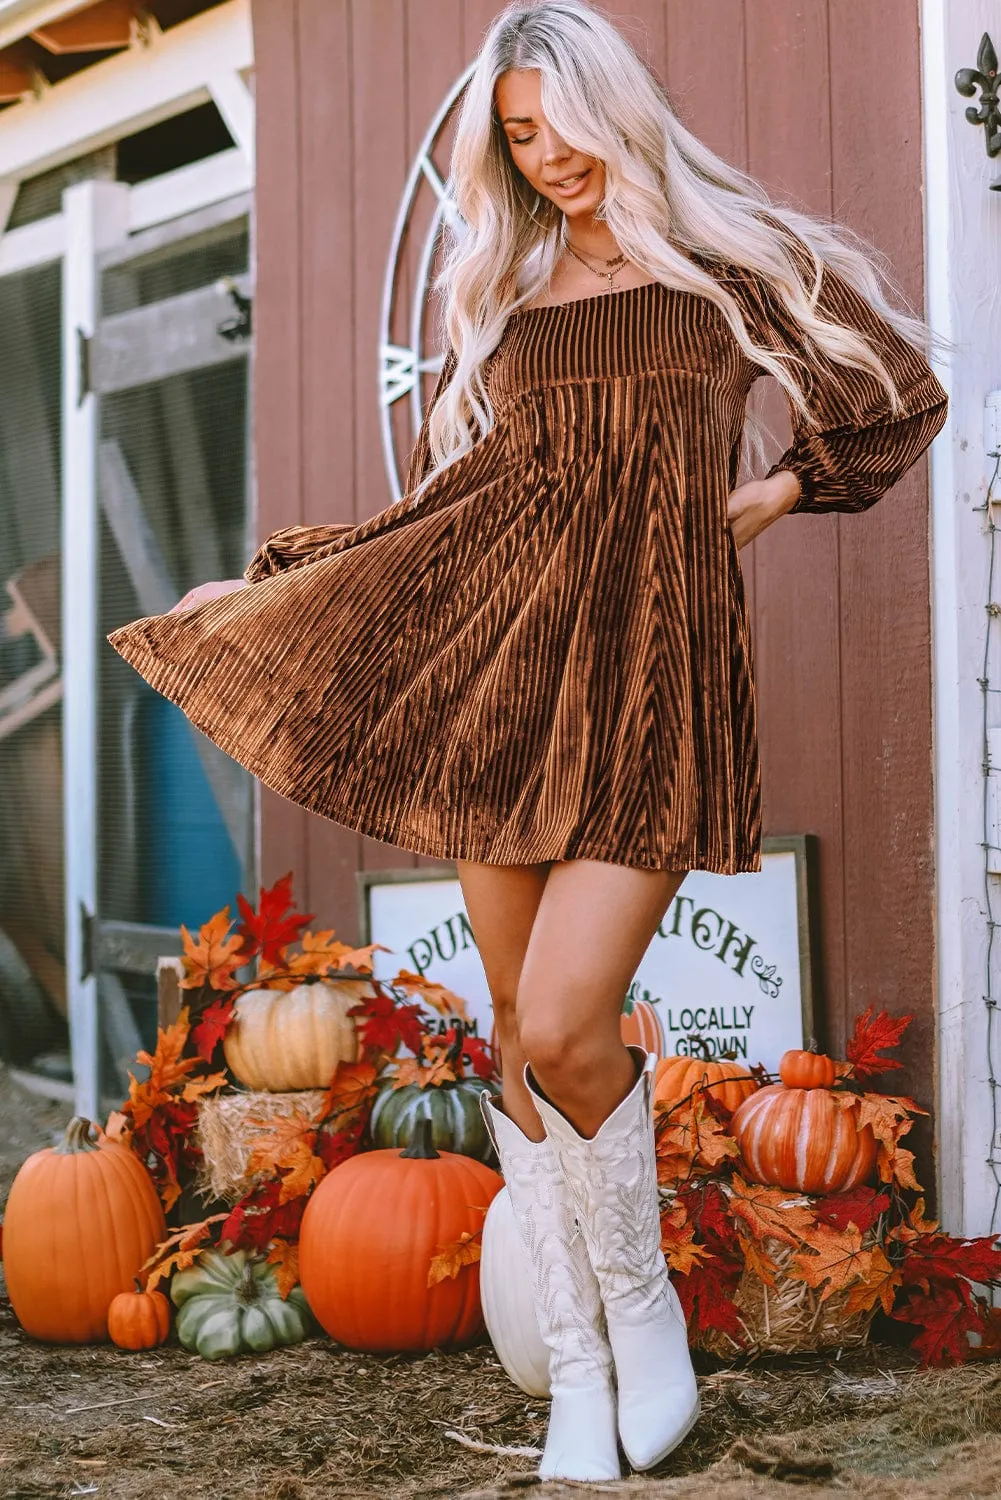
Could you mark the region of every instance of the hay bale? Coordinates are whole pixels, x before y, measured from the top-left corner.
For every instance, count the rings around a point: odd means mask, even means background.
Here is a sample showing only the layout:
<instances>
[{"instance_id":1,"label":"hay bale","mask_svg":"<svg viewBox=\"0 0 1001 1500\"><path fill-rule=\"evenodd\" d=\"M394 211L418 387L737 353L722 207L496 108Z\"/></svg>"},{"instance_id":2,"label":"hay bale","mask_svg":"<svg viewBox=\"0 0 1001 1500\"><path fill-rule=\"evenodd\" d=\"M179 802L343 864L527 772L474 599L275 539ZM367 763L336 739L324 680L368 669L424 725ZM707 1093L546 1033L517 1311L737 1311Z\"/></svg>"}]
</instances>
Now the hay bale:
<instances>
[{"instance_id":1,"label":"hay bale","mask_svg":"<svg viewBox=\"0 0 1001 1500\"><path fill-rule=\"evenodd\" d=\"M224 1093L199 1101L194 1137L204 1156L194 1184L195 1191L206 1200L218 1199L233 1205L269 1174L249 1171L248 1162L255 1139L264 1131L263 1123L277 1116L301 1120L304 1125L316 1122L326 1091L317 1089L283 1093L257 1092L253 1091Z\"/></svg>"},{"instance_id":2,"label":"hay bale","mask_svg":"<svg viewBox=\"0 0 1001 1500\"><path fill-rule=\"evenodd\" d=\"M761 1245L776 1267L775 1286L767 1285L756 1272L745 1268L733 1298L747 1343L741 1348L732 1336L716 1329L701 1334L697 1346L721 1358L731 1359L739 1355L764 1353L785 1354L807 1353L830 1348L849 1349L866 1345L876 1308L851 1314L846 1311L851 1288L840 1291L821 1301L822 1288L814 1289L804 1281L787 1274L797 1247L766 1237ZM880 1239L875 1227L863 1235L863 1246L871 1249Z\"/></svg>"}]
</instances>

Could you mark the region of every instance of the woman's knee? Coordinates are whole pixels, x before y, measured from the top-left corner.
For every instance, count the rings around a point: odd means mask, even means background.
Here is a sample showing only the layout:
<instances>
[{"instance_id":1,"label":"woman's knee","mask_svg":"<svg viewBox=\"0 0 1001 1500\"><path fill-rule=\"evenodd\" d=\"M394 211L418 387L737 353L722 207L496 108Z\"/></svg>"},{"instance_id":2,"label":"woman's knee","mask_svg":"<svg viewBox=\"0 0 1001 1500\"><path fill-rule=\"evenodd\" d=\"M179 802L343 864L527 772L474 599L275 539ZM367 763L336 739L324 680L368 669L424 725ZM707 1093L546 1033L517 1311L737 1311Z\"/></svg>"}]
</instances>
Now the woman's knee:
<instances>
[{"instance_id":1,"label":"woman's knee","mask_svg":"<svg viewBox=\"0 0 1001 1500\"><path fill-rule=\"evenodd\" d=\"M517 1028L520 1045L533 1071L549 1078L577 1077L598 1060L601 1048L600 1040L593 1033L593 1028L585 1028L570 1008L555 1007L550 1004L543 1008L538 1006L519 1007L517 1013Z\"/></svg>"}]
</instances>

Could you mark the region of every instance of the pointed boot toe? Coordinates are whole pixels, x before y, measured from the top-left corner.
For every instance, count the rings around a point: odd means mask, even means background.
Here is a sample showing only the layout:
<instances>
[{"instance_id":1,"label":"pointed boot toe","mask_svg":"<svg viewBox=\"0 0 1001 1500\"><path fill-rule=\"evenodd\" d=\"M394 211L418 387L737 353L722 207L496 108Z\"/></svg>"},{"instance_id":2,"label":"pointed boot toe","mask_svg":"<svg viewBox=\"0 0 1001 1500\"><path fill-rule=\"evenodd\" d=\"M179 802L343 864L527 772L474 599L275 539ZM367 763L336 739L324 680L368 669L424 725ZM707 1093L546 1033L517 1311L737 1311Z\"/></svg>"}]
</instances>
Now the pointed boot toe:
<instances>
[{"instance_id":1,"label":"pointed boot toe","mask_svg":"<svg viewBox=\"0 0 1001 1500\"><path fill-rule=\"evenodd\" d=\"M618 1426L623 1449L633 1470L643 1471L653 1468L679 1446L694 1425L700 1414L700 1399L693 1381L693 1389L688 1393L677 1387L654 1395L648 1387L631 1398L619 1395Z\"/></svg>"}]
</instances>

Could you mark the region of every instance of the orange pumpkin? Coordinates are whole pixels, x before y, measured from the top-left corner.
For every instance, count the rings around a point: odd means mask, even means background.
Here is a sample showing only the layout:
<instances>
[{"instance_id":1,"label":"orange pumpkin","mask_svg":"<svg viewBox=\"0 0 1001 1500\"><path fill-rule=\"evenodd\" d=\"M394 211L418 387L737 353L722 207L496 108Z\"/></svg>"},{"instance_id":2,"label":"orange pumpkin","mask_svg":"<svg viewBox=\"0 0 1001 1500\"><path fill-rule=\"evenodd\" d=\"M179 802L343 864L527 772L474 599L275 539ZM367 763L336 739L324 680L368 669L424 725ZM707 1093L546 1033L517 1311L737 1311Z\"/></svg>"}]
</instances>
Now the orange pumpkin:
<instances>
[{"instance_id":1,"label":"orange pumpkin","mask_svg":"<svg viewBox=\"0 0 1001 1500\"><path fill-rule=\"evenodd\" d=\"M663 1056L665 1045L664 1033L657 1011L651 1003L645 1000L632 1000L627 997L620 1021L620 1029L623 1042L627 1045L638 1045L648 1052L654 1052L659 1057Z\"/></svg>"},{"instance_id":2,"label":"orange pumpkin","mask_svg":"<svg viewBox=\"0 0 1001 1500\"><path fill-rule=\"evenodd\" d=\"M870 1126L858 1129L858 1104L846 1107L828 1090L788 1088L782 1083L762 1087L742 1103L732 1117L730 1131L736 1141L748 1176L761 1183L812 1194L830 1194L853 1188L872 1176L878 1146Z\"/></svg>"},{"instance_id":3,"label":"orange pumpkin","mask_svg":"<svg viewBox=\"0 0 1001 1500\"><path fill-rule=\"evenodd\" d=\"M167 1233L162 1206L152 1179L137 1155L126 1146L102 1136L97 1142L90 1139L91 1122L78 1115L70 1121L61 1144L35 1152L22 1164L11 1187L4 1220L4 1269L13 1310L25 1331L37 1339L56 1342L94 1342L108 1339L108 1310L116 1294L131 1289L138 1270Z\"/></svg>"},{"instance_id":4,"label":"orange pumpkin","mask_svg":"<svg viewBox=\"0 0 1001 1500\"><path fill-rule=\"evenodd\" d=\"M833 1060L824 1054L803 1050L792 1049L785 1052L780 1060L778 1070L781 1081L789 1088L831 1088L835 1081L835 1066Z\"/></svg>"},{"instance_id":5,"label":"orange pumpkin","mask_svg":"<svg viewBox=\"0 0 1001 1500\"><path fill-rule=\"evenodd\" d=\"M655 1071L654 1102L664 1104L674 1104L686 1098L696 1085L704 1085L711 1096L732 1113L748 1097L758 1089L758 1083L749 1073L746 1065L727 1059L710 1060L681 1056L673 1056L661 1060Z\"/></svg>"},{"instance_id":6,"label":"orange pumpkin","mask_svg":"<svg viewBox=\"0 0 1001 1500\"><path fill-rule=\"evenodd\" d=\"M478 1161L457 1153L435 1151L430 1142L430 1120L421 1120L407 1150L386 1149L360 1153L337 1166L322 1179L307 1203L300 1228L299 1267L302 1289L316 1319L333 1338L349 1348L370 1352L424 1352L435 1347L460 1347L475 1341L483 1332L478 1263L463 1266L455 1277L427 1286L431 1260L437 1252L482 1228L483 1212L503 1185L499 1175Z\"/></svg>"},{"instance_id":7,"label":"orange pumpkin","mask_svg":"<svg viewBox=\"0 0 1001 1500\"><path fill-rule=\"evenodd\" d=\"M166 1341L170 1328L170 1304L166 1295L156 1289L149 1291L143 1290L139 1278L134 1278L134 1290L117 1293L108 1308L108 1333L113 1343L124 1349L141 1350L155 1347Z\"/></svg>"}]
</instances>

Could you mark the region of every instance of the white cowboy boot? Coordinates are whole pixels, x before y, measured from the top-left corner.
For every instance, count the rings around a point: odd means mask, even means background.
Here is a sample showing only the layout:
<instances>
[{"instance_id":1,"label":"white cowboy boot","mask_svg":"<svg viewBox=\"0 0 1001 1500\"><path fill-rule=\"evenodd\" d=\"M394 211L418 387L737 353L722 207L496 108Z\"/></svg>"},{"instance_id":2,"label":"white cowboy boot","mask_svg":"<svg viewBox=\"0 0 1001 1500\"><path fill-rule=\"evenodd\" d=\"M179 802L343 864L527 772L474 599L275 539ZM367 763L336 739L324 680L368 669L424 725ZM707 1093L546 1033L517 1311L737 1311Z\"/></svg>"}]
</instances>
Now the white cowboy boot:
<instances>
[{"instance_id":1,"label":"white cowboy boot","mask_svg":"<svg viewBox=\"0 0 1001 1500\"><path fill-rule=\"evenodd\" d=\"M618 1429L626 1455L635 1470L653 1467L679 1444L698 1418L700 1403L680 1300L670 1282L662 1248L652 1111L652 1077L657 1055L630 1046L640 1071L633 1089L590 1139L584 1138L541 1092L527 1069L525 1080L564 1170L600 1289L613 1353L618 1394Z\"/></svg>"},{"instance_id":2,"label":"white cowboy boot","mask_svg":"<svg viewBox=\"0 0 1001 1500\"><path fill-rule=\"evenodd\" d=\"M541 1336L549 1351L549 1374L552 1400L545 1447L538 1471L540 1478L595 1481L621 1478L611 1351L605 1334L600 1293L583 1238L575 1222L571 1198L550 1141L531 1141L484 1091L480 1106L502 1168L519 1231L531 1264L535 1310Z\"/></svg>"}]
</instances>

